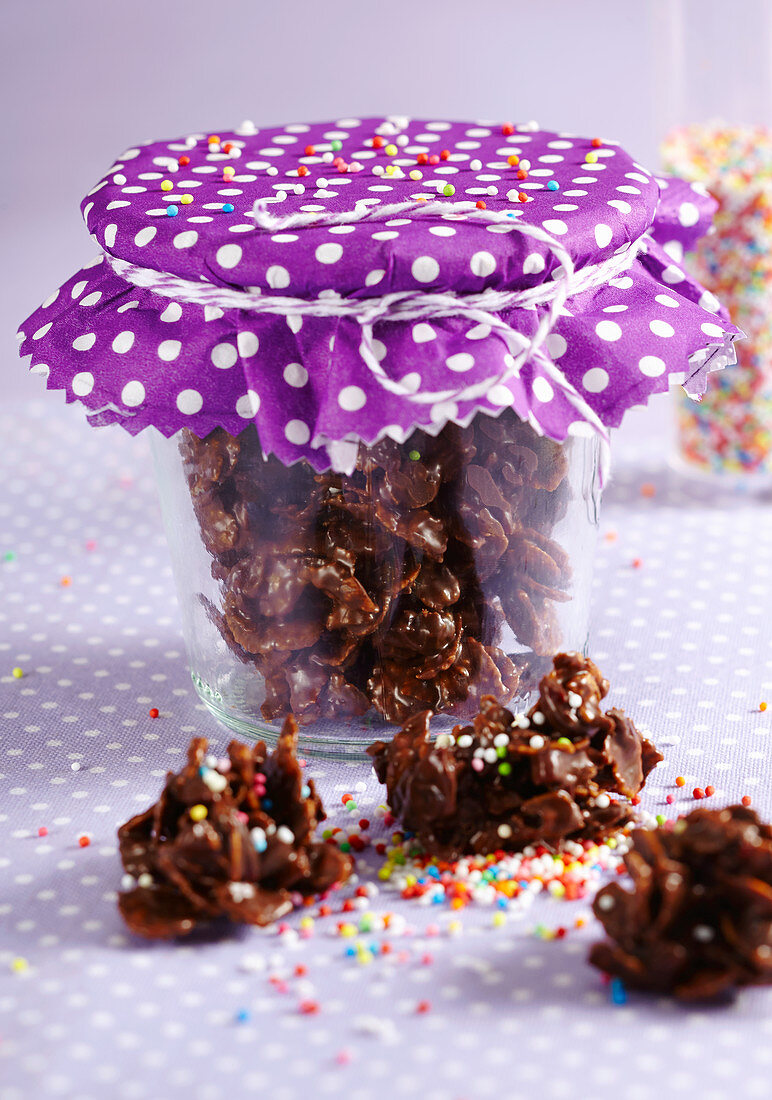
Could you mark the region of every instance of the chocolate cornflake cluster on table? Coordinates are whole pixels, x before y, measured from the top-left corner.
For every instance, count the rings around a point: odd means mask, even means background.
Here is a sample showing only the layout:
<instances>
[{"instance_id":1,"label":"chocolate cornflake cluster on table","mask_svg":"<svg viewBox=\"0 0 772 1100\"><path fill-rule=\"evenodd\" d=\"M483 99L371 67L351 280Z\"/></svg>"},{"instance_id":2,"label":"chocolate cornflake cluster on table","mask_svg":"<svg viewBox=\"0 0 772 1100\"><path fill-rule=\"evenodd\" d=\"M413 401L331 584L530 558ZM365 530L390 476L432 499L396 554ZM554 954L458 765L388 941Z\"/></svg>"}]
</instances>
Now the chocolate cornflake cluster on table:
<instances>
[{"instance_id":1,"label":"chocolate cornflake cluster on table","mask_svg":"<svg viewBox=\"0 0 772 1100\"><path fill-rule=\"evenodd\" d=\"M119 909L131 931L150 938L188 935L200 923L224 916L238 922L264 926L292 909L291 893L317 894L346 879L352 867L349 857L328 844L311 840L315 827L326 816L311 779L306 782L295 754L297 725L292 717L287 719L274 752L268 753L262 741L251 747L232 740L227 757L219 760L207 755L208 740L194 737L189 747L187 764L179 774L170 773L158 802L120 827L118 834L121 859L126 872L136 880L134 886L118 894Z\"/></svg>"},{"instance_id":2,"label":"chocolate cornflake cluster on table","mask_svg":"<svg viewBox=\"0 0 772 1100\"><path fill-rule=\"evenodd\" d=\"M593 945L589 959L595 966L636 988L658 993L669 993L682 1000L705 1000L732 993L737 986L772 983L772 829L749 808L737 805L720 810L697 809L675 823L674 829L635 830L625 861L634 885L631 893L615 882L598 892L592 908L611 940Z\"/></svg>"},{"instance_id":3,"label":"chocolate cornflake cluster on table","mask_svg":"<svg viewBox=\"0 0 772 1100\"><path fill-rule=\"evenodd\" d=\"M515 716L489 695L483 698L473 723L429 740L431 711L412 717L390 742L377 741L368 748L378 779L386 785L390 808L428 853L451 859L463 854L518 850L535 842L555 847L565 840L600 839L627 825L633 819L628 799L636 795L661 756L621 710L602 712L600 704L609 686L592 661L576 653L555 655L552 670L540 681L538 701L526 715Z\"/></svg>"},{"instance_id":4,"label":"chocolate cornflake cluster on table","mask_svg":"<svg viewBox=\"0 0 772 1100\"><path fill-rule=\"evenodd\" d=\"M208 610L231 650L262 673L267 687L262 717L272 721L292 711L302 723L363 714L373 706L387 720L398 722L423 709L473 715L483 693L511 700L521 682L521 671L498 645L506 622L532 659L552 653L560 642L555 603L567 600L571 576L567 554L550 536L553 526L564 515L570 495L565 457L559 444L539 436L507 409L498 419L480 415L466 429L450 423L435 438L417 430L404 445L387 439L360 451L353 474L317 473L305 462L286 468L274 457L264 458L254 426L235 437L218 428L203 440L183 432L181 452L201 535L222 590L220 606Z\"/></svg>"}]
</instances>

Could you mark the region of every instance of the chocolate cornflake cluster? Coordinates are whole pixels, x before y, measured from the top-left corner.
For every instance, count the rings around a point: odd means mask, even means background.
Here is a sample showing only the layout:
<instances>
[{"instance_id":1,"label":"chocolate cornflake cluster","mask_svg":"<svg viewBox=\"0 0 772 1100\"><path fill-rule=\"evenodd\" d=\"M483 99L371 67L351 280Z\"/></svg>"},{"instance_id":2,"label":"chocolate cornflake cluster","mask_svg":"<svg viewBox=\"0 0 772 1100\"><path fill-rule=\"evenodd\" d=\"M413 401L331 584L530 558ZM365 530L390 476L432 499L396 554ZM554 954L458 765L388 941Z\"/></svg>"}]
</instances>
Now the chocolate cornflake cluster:
<instances>
[{"instance_id":1,"label":"chocolate cornflake cluster","mask_svg":"<svg viewBox=\"0 0 772 1100\"><path fill-rule=\"evenodd\" d=\"M293 909L291 893L318 894L349 877L351 859L331 845L310 839L317 825L326 815L312 780L305 780L295 754L297 723L289 716L273 753L261 742L251 747L232 740L227 757L219 760L207 754L208 740L194 737L189 746L187 764L179 774L169 773L159 801L121 826L118 833L122 864L135 883L118 895L120 913L132 931L150 939L187 935L199 924L223 916L239 922L264 926Z\"/></svg>"},{"instance_id":2,"label":"chocolate cornflake cluster","mask_svg":"<svg viewBox=\"0 0 772 1100\"><path fill-rule=\"evenodd\" d=\"M738 986L772 983L772 829L749 808L737 805L720 810L696 809L669 829L635 830L625 861L634 885L631 893L615 882L600 890L592 908L611 940L593 945L589 959L595 966L636 988L658 993L669 993L682 1000L705 1000L729 994Z\"/></svg>"},{"instance_id":3,"label":"chocolate cornflake cluster","mask_svg":"<svg viewBox=\"0 0 772 1100\"><path fill-rule=\"evenodd\" d=\"M516 716L490 696L483 697L473 723L429 740L431 712L427 710L411 718L390 742L377 741L368 748L378 779L386 785L390 809L416 837L426 852L447 859L464 854L519 850L536 842L554 847L564 840L600 839L627 825L633 819L629 800L640 791L649 772L662 757L621 710L602 711L600 705L609 685L592 661L577 653L555 655L552 670L540 680L538 700L527 714Z\"/></svg>"},{"instance_id":4,"label":"chocolate cornflake cluster","mask_svg":"<svg viewBox=\"0 0 772 1100\"><path fill-rule=\"evenodd\" d=\"M220 606L208 605L209 613L231 650L262 673L267 687L262 716L271 721L293 712L301 723L363 714L372 707L390 721L398 722L423 709L473 715L483 694L490 693L506 701L517 692L527 663L543 672L543 659L560 644L555 604L567 600L571 576L567 553L549 536L571 498L566 461L559 444L539 436L508 409L498 419L479 415L467 429L450 423L435 437L416 431L404 445L387 439L360 451L353 474L317 473L305 462L286 468L274 457L264 458L254 426L235 437L218 428L203 440L183 432L181 452L201 535L222 591ZM499 645L507 623L527 657L517 667Z\"/></svg>"}]
</instances>

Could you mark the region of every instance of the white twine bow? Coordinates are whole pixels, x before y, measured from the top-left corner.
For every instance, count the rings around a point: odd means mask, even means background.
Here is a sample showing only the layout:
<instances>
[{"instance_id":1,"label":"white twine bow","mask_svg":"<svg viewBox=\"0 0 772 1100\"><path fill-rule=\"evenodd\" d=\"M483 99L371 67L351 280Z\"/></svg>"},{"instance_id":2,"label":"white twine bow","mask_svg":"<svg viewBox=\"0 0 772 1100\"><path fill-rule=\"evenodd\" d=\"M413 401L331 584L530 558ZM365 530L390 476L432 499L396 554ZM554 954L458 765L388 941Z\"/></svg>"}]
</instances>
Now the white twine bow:
<instances>
[{"instance_id":1,"label":"white twine bow","mask_svg":"<svg viewBox=\"0 0 772 1100\"><path fill-rule=\"evenodd\" d=\"M455 402L483 398L492 387L518 375L525 362L533 360L546 378L562 394L581 419L590 425L601 439L600 483L604 482L608 469L609 431L544 348L568 299L587 290L604 286L630 268L646 242L644 236L605 261L576 270L569 251L557 238L538 227L517 221L518 213L478 209L473 202L412 201L373 207L372 200L360 200L352 211L310 211L281 216L272 215L264 199L254 204L252 215L258 228L266 233L295 228L385 220L404 214L496 223L546 245L559 263L549 280L526 290L506 291L488 289L472 295L449 292L404 291L363 299L347 298L329 292L315 299L262 294L259 286L240 289L183 279L168 273L139 267L106 253L113 270L125 280L174 300L223 309L239 309L251 312L316 317L349 317L359 322L361 333L360 355L381 388L417 404L432 404L452 398ZM504 370L463 389L413 392L387 375L376 354L374 331L375 324L447 318L461 316L496 331L508 348ZM526 336L508 323L500 314L510 309L534 309L541 304L547 306L532 336ZM539 423L530 415L531 425L541 433Z\"/></svg>"}]
</instances>

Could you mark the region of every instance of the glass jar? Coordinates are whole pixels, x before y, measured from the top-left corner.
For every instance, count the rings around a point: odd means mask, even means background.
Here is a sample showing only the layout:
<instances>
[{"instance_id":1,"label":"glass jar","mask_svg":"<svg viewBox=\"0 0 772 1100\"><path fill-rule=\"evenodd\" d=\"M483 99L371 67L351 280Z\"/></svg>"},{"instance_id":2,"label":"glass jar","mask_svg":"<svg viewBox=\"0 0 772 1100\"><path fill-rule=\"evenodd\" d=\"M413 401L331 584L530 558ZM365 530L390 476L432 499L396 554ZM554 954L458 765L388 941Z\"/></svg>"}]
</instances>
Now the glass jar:
<instances>
[{"instance_id":1,"label":"glass jar","mask_svg":"<svg viewBox=\"0 0 772 1100\"><path fill-rule=\"evenodd\" d=\"M467 428L449 423L434 436L418 430L402 443L387 437L371 447L359 446L352 472L317 472L302 460L287 468L274 457L264 458L254 425L235 437L219 428L202 440L186 430L167 440L154 432L154 454L193 681L203 701L219 721L240 735L272 739L289 711L301 724L301 751L336 756L357 754L385 728L427 708L447 716L448 727L476 712L483 693L522 708L557 649L584 650L587 641L591 574L599 511L599 442L595 436L572 436L562 445L540 435L508 409L496 418L479 413Z\"/></svg>"},{"instance_id":2,"label":"glass jar","mask_svg":"<svg viewBox=\"0 0 772 1100\"><path fill-rule=\"evenodd\" d=\"M737 366L710 375L704 400L697 404L679 390L674 393L674 443L671 463L681 474L713 478L727 488L768 492L772 475L772 274L768 243L772 204L772 10L769 0L743 0L731 30L732 52L727 53L726 7L697 0L658 0L653 8L656 73L657 120L664 169L704 187L719 203L712 233L701 239L694 254L686 256L685 265L704 286L719 298L747 337L737 344Z\"/></svg>"}]
</instances>

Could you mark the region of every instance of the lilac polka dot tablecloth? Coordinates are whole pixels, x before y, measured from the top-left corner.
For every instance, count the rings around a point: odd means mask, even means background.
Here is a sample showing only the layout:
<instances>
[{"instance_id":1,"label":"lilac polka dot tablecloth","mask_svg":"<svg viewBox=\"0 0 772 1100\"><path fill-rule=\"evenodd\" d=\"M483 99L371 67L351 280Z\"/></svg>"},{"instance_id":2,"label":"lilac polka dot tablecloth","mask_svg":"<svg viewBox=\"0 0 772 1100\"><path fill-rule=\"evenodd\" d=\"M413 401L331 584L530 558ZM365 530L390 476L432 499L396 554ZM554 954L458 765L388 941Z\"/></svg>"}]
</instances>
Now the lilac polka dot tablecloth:
<instances>
[{"instance_id":1,"label":"lilac polka dot tablecloth","mask_svg":"<svg viewBox=\"0 0 772 1100\"><path fill-rule=\"evenodd\" d=\"M175 598L145 440L114 430L95 431L48 395L46 401L3 409L0 505L0 1093L3 1099L211 1100L246 1095L287 1100L308 1096L442 1100L546 1097L768 1097L772 1059L772 992L748 990L731 1007L684 1007L631 993L619 1004L585 957L598 932L587 903L545 898L496 922L493 908L475 903L460 911L398 899L377 876L378 859L368 852L355 882L304 933L301 912L288 917L289 934L243 928L185 943L151 944L134 939L123 927L114 900L121 877L115 835L117 825L155 798L167 768L177 768L192 733L208 735L220 750L228 739L199 704L186 670ZM772 697L772 654L770 650L772 502L685 480L665 467L666 442L655 413L635 413L614 439L615 473L604 503L597 562L590 651L612 683L611 698L651 731L665 756L645 789L642 809L671 816L692 807L691 788L712 784L716 806L748 794L763 815L772 813L769 752L772 708L761 713L758 702ZM369 819L384 796L366 764L313 761L309 766L335 823L346 823L341 794L352 793ZM375 926L347 940L336 934L342 900L370 882L380 888L344 919ZM393 914L390 929L377 929L384 912ZM360 942L371 961L346 950ZM544 933L565 927L562 939Z\"/></svg>"}]
</instances>

